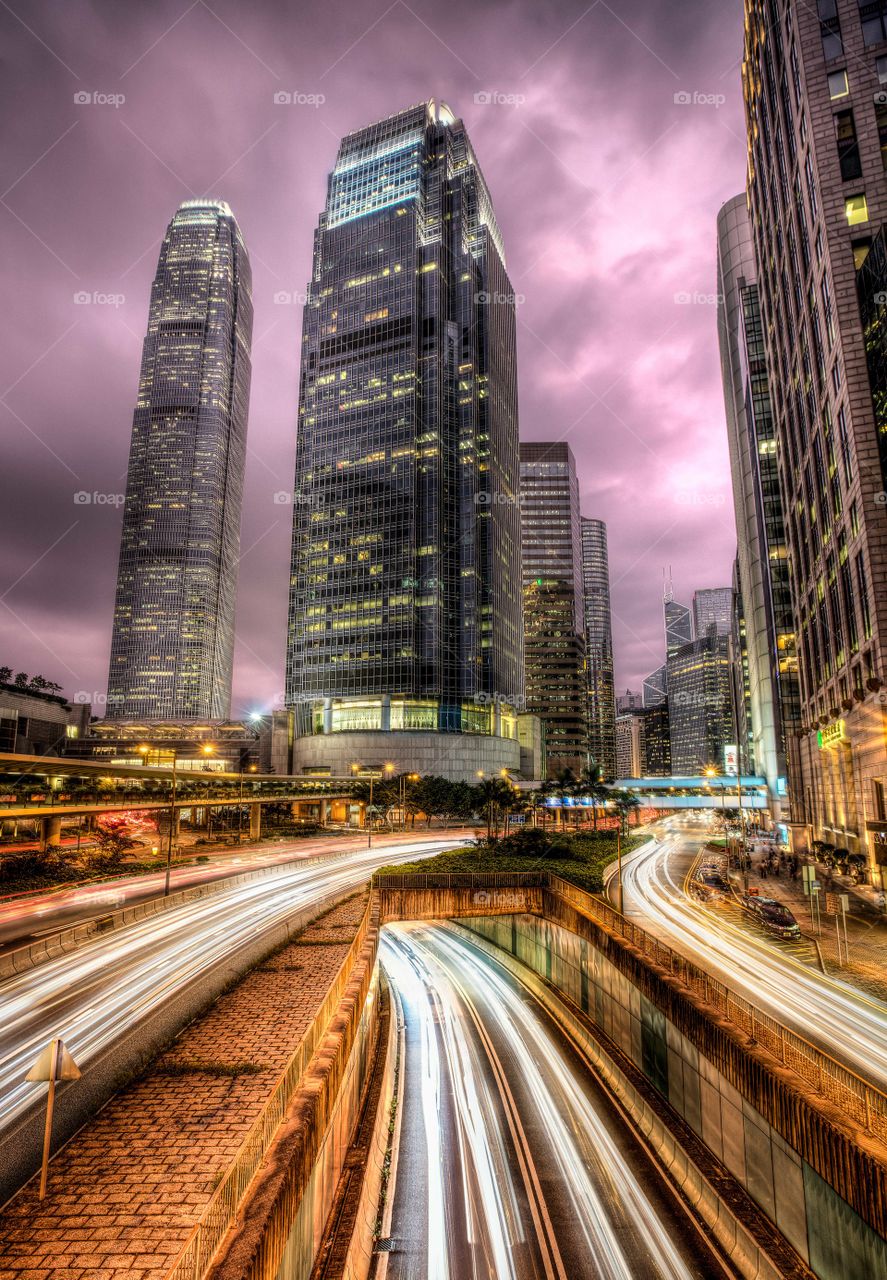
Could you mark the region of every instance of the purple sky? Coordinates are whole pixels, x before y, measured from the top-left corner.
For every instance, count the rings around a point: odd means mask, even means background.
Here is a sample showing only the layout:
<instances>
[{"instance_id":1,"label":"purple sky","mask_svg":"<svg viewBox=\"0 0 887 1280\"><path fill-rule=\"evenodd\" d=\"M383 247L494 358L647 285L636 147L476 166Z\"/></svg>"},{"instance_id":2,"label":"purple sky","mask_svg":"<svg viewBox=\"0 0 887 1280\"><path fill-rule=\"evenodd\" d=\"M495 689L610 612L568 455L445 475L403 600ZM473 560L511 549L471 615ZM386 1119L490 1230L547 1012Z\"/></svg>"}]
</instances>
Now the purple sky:
<instances>
[{"instance_id":1,"label":"purple sky","mask_svg":"<svg viewBox=\"0 0 887 1280\"><path fill-rule=\"evenodd\" d=\"M720 205L743 186L745 153L739 73L742 26L741 0L635 0L409 3L380 0L236 4L231 0L169 0L121 5L118 0L2 0L0 30L5 56L0 92L6 127L0 210L4 307L0 343L0 419L3 435L0 540L0 662L57 680L69 695L104 697L125 472L143 334L160 238L179 201L198 194L227 198L239 220L253 262L255 319L233 711L279 704L283 682L290 511L272 498L292 483L301 307L274 303L275 293L305 290L313 233L340 135L428 97L441 97L465 120L490 185L517 295L522 439L568 439L578 459L583 512L608 521L618 687L635 684L662 660L662 567L673 565L676 596L688 602L694 588L729 583L735 541L716 335L715 218ZM321 105L275 105L280 92L324 98ZM75 102L76 94L124 96L126 102Z\"/></svg>"}]
</instances>

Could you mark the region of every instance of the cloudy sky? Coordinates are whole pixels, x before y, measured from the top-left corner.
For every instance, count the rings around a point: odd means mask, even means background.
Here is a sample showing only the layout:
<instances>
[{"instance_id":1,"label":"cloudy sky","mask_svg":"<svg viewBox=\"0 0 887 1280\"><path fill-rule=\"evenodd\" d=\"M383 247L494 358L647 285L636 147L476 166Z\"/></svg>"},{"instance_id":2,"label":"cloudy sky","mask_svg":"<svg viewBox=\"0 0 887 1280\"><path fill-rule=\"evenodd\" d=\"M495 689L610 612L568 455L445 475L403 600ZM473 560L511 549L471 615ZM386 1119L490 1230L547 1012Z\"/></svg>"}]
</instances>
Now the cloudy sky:
<instances>
[{"instance_id":1,"label":"cloudy sky","mask_svg":"<svg viewBox=\"0 0 887 1280\"><path fill-rule=\"evenodd\" d=\"M742 26L741 0L594 0L453 0L445 5L418 0L255 0L248 6L229 0L1 0L1 102L6 127L0 187L3 307L0 316L0 477L0 663L53 678L71 695L105 696L124 475L150 287L164 228L181 200L201 194L227 198L238 218L252 258L256 320L235 664L234 711L279 704L284 660L290 510L272 500L292 480L301 316L299 306L275 303L275 294L305 290L313 233L340 135L428 97L442 98L465 119L493 195L517 295L521 438L569 441L578 459L583 512L608 521L618 686L634 685L662 660L661 573L671 564L678 598L730 580L734 534L716 335L715 220L719 207L743 186L745 153L739 74Z\"/></svg>"}]
</instances>

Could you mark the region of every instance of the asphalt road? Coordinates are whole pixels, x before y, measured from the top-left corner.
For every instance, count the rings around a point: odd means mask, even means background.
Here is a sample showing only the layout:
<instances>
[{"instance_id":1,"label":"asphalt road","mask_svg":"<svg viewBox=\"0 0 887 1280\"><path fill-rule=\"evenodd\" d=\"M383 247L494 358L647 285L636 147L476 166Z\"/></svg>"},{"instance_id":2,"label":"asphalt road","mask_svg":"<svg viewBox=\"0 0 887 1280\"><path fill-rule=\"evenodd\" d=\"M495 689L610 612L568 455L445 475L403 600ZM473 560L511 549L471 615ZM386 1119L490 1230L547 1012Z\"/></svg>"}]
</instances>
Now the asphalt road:
<instances>
[{"instance_id":1,"label":"asphalt road","mask_svg":"<svg viewBox=\"0 0 887 1280\"><path fill-rule=\"evenodd\" d=\"M322 898L360 886L377 866L433 853L459 842L439 837L391 843L380 840L328 862L300 866L291 862L272 874L181 906L87 942L77 950L0 983L0 1133L45 1093L45 1086L26 1083L23 1077L51 1037L60 1035L82 1069L123 1035L203 977L214 973L295 912Z\"/></svg>"},{"instance_id":2,"label":"asphalt road","mask_svg":"<svg viewBox=\"0 0 887 1280\"><path fill-rule=\"evenodd\" d=\"M21 893L0 902L0 953L28 943L47 934L158 896L164 890L165 868L148 874L115 877L109 880L38 893ZM269 866L295 863L311 857L360 852L366 848L366 833L338 837L302 838L279 845L249 848L230 854L211 854L206 864L172 867L171 891L177 891ZM421 832L374 836L374 843L380 848L391 848L399 844L414 846L417 842L429 839L451 839L451 834ZM453 831L452 836L460 835L463 842L468 833Z\"/></svg>"},{"instance_id":3,"label":"asphalt road","mask_svg":"<svg viewBox=\"0 0 887 1280\"><path fill-rule=\"evenodd\" d=\"M404 1014L406 1046L401 1124L394 1177L390 1250L379 1273L391 1280L689 1280L723 1274L670 1196L571 1046L532 997L511 974L459 932L441 925L401 924L384 930L381 957Z\"/></svg>"},{"instance_id":4,"label":"asphalt road","mask_svg":"<svg viewBox=\"0 0 887 1280\"><path fill-rule=\"evenodd\" d=\"M786 943L747 921L740 912L702 904L685 892L684 879L707 836L699 827L672 822L661 825L659 838L626 859L623 866L624 909L627 916L658 936L758 1006L879 1086L887 1086L887 1005L835 976L823 974L798 957L798 944Z\"/></svg>"}]
</instances>

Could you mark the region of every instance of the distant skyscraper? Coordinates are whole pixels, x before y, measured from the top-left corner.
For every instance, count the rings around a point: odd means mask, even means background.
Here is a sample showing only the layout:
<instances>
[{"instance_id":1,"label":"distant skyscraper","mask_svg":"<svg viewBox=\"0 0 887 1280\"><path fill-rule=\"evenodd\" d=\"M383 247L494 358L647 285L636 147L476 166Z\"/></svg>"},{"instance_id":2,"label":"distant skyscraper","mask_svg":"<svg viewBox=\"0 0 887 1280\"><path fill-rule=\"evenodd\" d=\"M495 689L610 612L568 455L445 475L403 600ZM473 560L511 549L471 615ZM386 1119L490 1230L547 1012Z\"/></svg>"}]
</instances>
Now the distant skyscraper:
<instances>
[{"instance_id":1,"label":"distant skyscraper","mask_svg":"<svg viewBox=\"0 0 887 1280\"><path fill-rule=\"evenodd\" d=\"M629 713L643 708L643 697L642 693L627 688L623 693L616 695L615 704L616 714L621 715Z\"/></svg>"},{"instance_id":2,"label":"distant skyscraper","mask_svg":"<svg viewBox=\"0 0 887 1280\"><path fill-rule=\"evenodd\" d=\"M642 702L645 708L659 706L667 700L667 666L663 664L643 680Z\"/></svg>"},{"instance_id":3,"label":"distant skyscraper","mask_svg":"<svg viewBox=\"0 0 887 1280\"><path fill-rule=\"evenodd\" d=\"M778 473L776 440L766 363L750 223L744 193L724 204L718 218L718 258L719 336L737 535L738 584L744 640L744 665L736 681L737 727L744 771L765 775L774 813L781 817L789 773L789 753L796 748L794 736L799 714L797 658L789 579L789 559ZM743 647L738 633L733 647Z\"/></svg>"},{"instance_id":4,"label":"distant skyscraper","mask_svg":"<svg viewBox=\"0 0 887 1280\"><path fill-rule=\"evenodd\" d=\"M732 586L697 590L694 594L692 604L694 633L697 638L701 638L709 634L710 628L714 627L717 635L730 635L732 630L733 612L733 591Z\"/></svg>"},{"instance_id":5,"label":"distant skyscraper","mask_svg":"<svg viewBox=\"0 0 887 1280\"><path fill-rule=\"evenodd\" d=\"M545 726L549 777L568 768L578 775L588 763L588 701L578 481L572 452L564 442L520 444L520 484L527 710L539 716Z\"/></svg>"},{"instance_id":6,"label":"distant skyscraper","mask_svg":"<svg viewBox=\"0 0 887 1280\"><path fill-rule=\"evenodd\" d=\"M601 520L581 517L581 544L589 707L589 753L591 762L599 766L605 779L616 777L615 736L615 697L607 534L606 524Z\"/></svg>"},{"instance_id":7,"label":"distant skyscraper","mask_svg":"<svg viewBox=\"0 0 887 1280\"><path fill-rule=\"evenodd\" d=\"M314 264L304 316L295 484L286 697L296 713L294 768L347 774L353 763L467 777L520 765L515 710L523 701L516 353L514 298L490 195L464 127L444 105L428 101L348 135L341 142L315 238Z\"/></svg>"},{"instance_id":8,"label":"distant skyscraper","mask_svg":"<svg viewBox=\"0 0 887 1280\"><path fill-rule=\"evenodd\" d=\"M152 291L131 440L109 672L108 715L115 718L226 718L230 713L235 606L251 363L252 302L249 260L239 228L227 203L211 200L190 200L181 205L166 230Z\"/></svg>"},{"instance_id":9,"label":"distant skyscraper","mask_svg":"<svg viewBox=\"0 0 887 1280\"><path fill-rule=\"evenodd\" d=\"M732 669L729 637L712 634L684 645L668 658L668 706L672 772L675 776L700 775L706 767L724 768L724 746L735 741L732 705Z\"/></svg>"},{"instance_id":10,"label":"distant skyscraper","mask_svg":"<svg viewBox=\"0 0 887 1280\"><path fill-rule=\"evenodd\" d=\"M669 571L664 587L663 604L667 657L671 657L681 646L689 642L693 637L690 609L674 600L672 579Z\"/></svg>"},{"instance_id":11,"label":"distant skyscraper","mask_svg":"<svg viewBox=\"0 0 887 1280\"><path fill-rule=\"evenodd\" d=\"M616 761L617 778L621 779L642 777L645 773L645 718L643 712L636 710L617 715L615 721Z\"/></svg>"},{"instance_id":12,"label":"distant skyscraper","mask_svg":"<svg viewBox=\"0 0 887 1280\"><path fill-rule=\"evenodd\" d=\"M748 130L748 198L779 475L787 528L788 557L801 683L801 786L793 790L792 818L805 824L807 835L869 856L874 883L881 881L880 862L887 862L887 707L883 692L887 676L887 526L882 496L887 488L887 439L874 412L857 287L866 277L857 275L887 218L885 64L886 6L854 0L820 0L818 6L787 0L777 8L763 0L746 0L743 82ZM879 284L870 305L884 308Z\"/></svg>"},{"instance_id":13,"label":"distant skyscraper","mask_svg":"<svg viewBox=\"0 0 887 1280\"><path fill-rule=\"evenodd\" d=\"M644 723L643 735L644 739L644 776L670 776L672 771L671 767L670 722L668 704L667 700L647 707L643 711Z\"/></svg>"}]
</instances>

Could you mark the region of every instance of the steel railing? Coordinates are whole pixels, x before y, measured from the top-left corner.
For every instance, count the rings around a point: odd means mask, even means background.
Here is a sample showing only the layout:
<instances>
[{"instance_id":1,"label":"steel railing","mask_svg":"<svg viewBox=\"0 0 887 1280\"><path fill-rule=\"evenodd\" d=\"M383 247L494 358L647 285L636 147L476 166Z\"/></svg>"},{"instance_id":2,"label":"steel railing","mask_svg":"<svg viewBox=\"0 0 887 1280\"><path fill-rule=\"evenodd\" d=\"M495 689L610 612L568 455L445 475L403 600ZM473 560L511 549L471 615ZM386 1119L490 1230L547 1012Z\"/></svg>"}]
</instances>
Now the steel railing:
<instances>
[{"instance_id":1,"label":"steel railing","mask_svg":"<svg viewBox=\"0 0 887 1280\"><path fill-rule=\"evenodd\" d=\"M604 902L554 874L548 873L548 888L583 914L633 945L648 958L680 980L698 996L748 1034L749 1038L769 1050L777 1059L881 1141L887 1142L887 1094L805 1038L784 1025L688 959Z\"/></svg>"},{"instance_id":2,"label":"steel railing","mask_svg":"<svg viewBox=\"0 0 887 1280\"><path fill-rule=\"evenodd\" d=\"M168 1273L165 1280L202 1280L223 1240L234 1221L239 1207L251 1182L264 1161L312 1056L324 1034L341 1000L358 955L364 944L370 923L373 901L368 905L348 952L326 996L230 1165Z\"/></svg>"}]
</instances>

